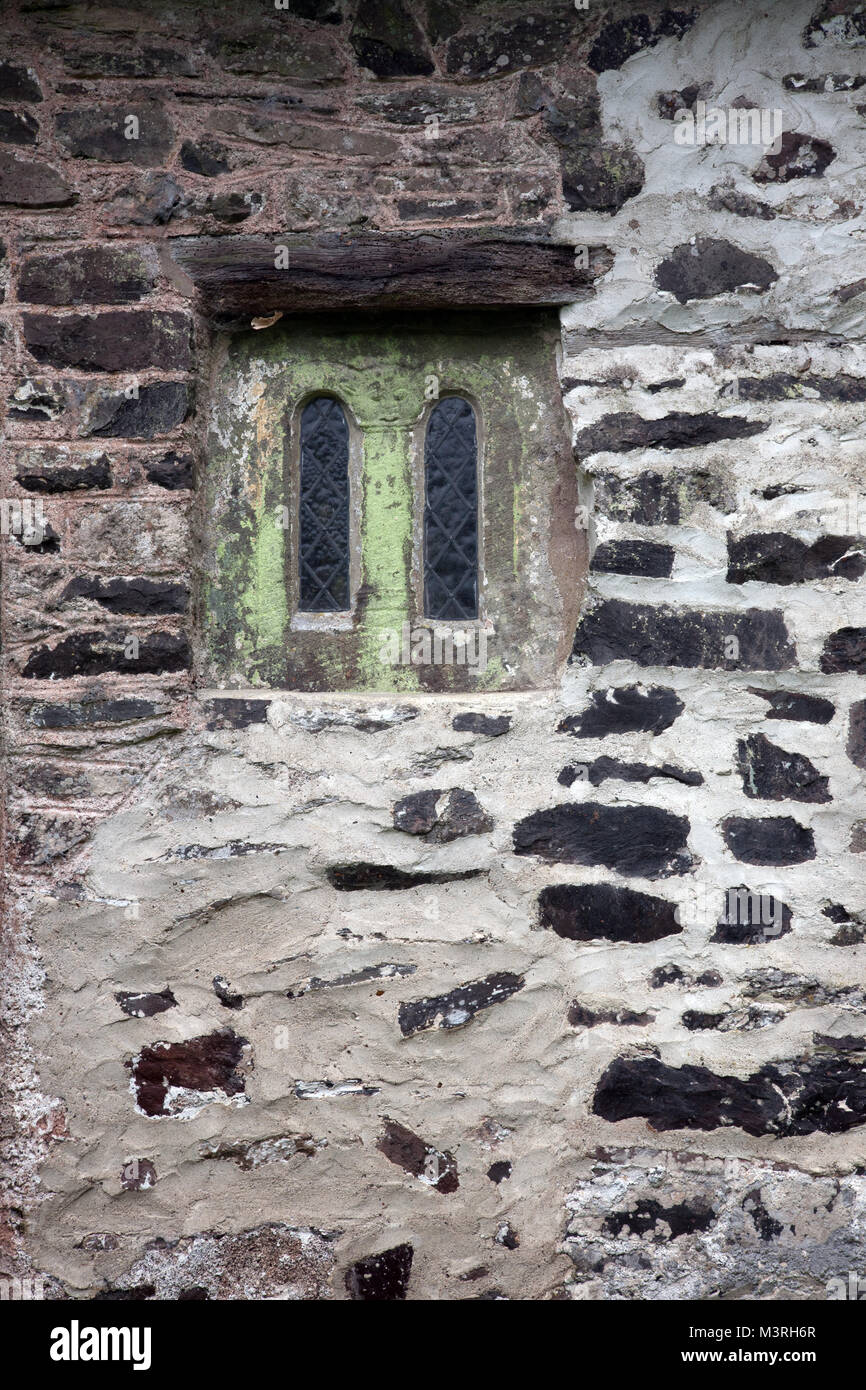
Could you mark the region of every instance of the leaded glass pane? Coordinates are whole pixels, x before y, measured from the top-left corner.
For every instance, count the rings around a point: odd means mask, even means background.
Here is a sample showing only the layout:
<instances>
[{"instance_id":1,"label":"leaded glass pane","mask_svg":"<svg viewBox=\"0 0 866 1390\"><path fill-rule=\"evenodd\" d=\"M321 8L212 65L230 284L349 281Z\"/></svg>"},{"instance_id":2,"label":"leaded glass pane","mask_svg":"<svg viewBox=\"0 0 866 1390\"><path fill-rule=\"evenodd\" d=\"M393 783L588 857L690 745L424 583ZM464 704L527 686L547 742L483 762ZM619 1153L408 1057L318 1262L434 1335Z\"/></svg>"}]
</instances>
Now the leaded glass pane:
<instances>
[{"instance_id":1,"label":"leaded glass pane","mask_svg":"<svg viewBox=\"0 0 866 1390\"><path fill-rule=\"evenodd\" d=\"M345 414L339 402L327 397L319 397L306 404L301 416L299 557L299 609L306 611L341 611L349 608L349 431Z\"/></svg>"},{"instance_id":2,"label":"leaded glass pane","mask_svg":"<svg viewBox=\"0 0 866 1390\"><path fill-rule=\"evenodd\" d=\"M424 565L424 616L435 619L469 619L478 617L478 502L476 416L469 402L459 397L444 397L433 409L427 427L425 458Z\"/></svg>"}]
</instances>

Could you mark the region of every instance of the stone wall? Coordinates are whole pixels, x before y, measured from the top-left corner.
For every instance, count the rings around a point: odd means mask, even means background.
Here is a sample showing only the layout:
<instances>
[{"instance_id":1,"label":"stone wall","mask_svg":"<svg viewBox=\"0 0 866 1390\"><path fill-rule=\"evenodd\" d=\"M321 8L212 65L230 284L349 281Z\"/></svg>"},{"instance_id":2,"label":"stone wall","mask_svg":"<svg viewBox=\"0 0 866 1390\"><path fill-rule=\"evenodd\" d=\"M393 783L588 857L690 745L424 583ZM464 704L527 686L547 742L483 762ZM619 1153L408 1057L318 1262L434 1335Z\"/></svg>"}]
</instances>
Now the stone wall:
<instances>
[{"instance_id":1,"label":"stone wall","mask_svg":"<svg viewBox=\"0 0 866 1390\"><path fill-rule=\"evenodd\" d=\"M115 6L20 0L3 8L0 117L3 612L7 825L3 1272L38 1271L54 1298L826 1298L829 1282L862 1267L866 1034L863 770L866 766L863 474L866 7L849 0L796 0L773 6L343 0ZM429 232L513 227L596 255L593 293L563 310L560 376L593 558L571 657L548 691L387 697L206 689L196 672L212 321L177 252L196 237ZM708 111L781 113L773 146L680 140Z\"/></svg>"}]
</instances>

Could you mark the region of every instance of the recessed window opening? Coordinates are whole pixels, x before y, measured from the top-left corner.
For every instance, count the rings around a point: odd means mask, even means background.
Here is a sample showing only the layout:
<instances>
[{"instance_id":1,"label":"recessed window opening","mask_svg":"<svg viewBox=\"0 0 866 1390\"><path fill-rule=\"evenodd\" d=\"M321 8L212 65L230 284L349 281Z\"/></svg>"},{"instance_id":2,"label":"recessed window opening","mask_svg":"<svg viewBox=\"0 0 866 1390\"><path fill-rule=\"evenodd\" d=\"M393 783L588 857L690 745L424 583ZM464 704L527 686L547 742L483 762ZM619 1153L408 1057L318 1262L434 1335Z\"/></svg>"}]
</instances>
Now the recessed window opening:
<instances>
[{"instance_id":1,"label":"recessed window opening","mask_svg":"<svg viewBox=\"0 0 866 1390\"><path fill-rule=\"evenodd\" d=\"M424 580L424 615L435 620L465 620L478 618L478 469L476 417L472 405L461 396L446 396L435 405L428 422L425 443Z\"/></svg>"},{"instance_id":2,"label":"recessed window opening","mask_svg":"<svg viewBox=\"0 0 866 1390\"><path fill-rule=\"evenodd\" d=\"M300 435L299 558L299 610L309 612L341 612L350 608L350 530L349 429L345 413L338 400L320 395L309 401L302 411Z\"/></svg>"}]
</instances>

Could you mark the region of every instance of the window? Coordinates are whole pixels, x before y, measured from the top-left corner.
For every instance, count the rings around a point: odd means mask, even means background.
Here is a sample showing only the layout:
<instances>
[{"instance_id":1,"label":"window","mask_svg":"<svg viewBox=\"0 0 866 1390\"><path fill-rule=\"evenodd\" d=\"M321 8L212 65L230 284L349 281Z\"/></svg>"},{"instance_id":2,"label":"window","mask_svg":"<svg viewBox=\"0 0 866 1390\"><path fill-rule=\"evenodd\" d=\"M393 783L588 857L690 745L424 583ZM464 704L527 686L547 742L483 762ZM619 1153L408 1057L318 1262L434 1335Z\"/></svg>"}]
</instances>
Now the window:
<instances>
[{"instance_id":1,"label":"window","mask_svg":"<svg viewBox=\"0 0 866 1390\"><path fill-rule=\"evenodd\" d=\"M305 611L341 611L349 608L349 430L343 409L336 399L318 396L303 408L300 427L299 528L298 562L299 566L299 609Z\"/></svg>"},{"instance_id":2,"label":"window","mask_svg":"<svg viewBox=\"0 0 866 1390\"><path fill-rule=\"evenodd\" d=\"M556 367L559 322L555 311L286 317L264 331L227 333L217 343L210 389L207 467L204 471L200 669L204 684L224 690L259 686L312 691L473 692L535 688L556 682L573 644L585 561L585 535L575 527L577 475Z\"/></svg>"},{"instance_id":3,"label":"window","mask_svg":"<svg viewBox=\"0 0 866 1390\"><path fill-rule=\"evenodd\" d=\"M478 617L478 517L477 454L475 414L470 403L458 396L441 399L431 413L427 427L425 449L424 578L424 615L433 619L473 619Z\"/></svg>"}]
</instances>

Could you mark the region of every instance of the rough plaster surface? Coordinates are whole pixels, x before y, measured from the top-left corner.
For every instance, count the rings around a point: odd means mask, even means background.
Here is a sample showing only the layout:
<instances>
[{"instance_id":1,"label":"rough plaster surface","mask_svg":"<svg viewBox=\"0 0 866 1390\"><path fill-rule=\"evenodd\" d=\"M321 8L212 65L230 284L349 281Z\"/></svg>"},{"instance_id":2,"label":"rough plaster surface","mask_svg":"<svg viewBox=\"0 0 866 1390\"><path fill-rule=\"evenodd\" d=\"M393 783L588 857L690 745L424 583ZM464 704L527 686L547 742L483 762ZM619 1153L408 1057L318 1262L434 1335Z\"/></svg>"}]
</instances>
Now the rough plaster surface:
<instances>
[{"instance_id":1,"label":"rough plaster surface","mask_svg":"<svg viewBox=\"0 0 866 1390\"><path fill-rule=\"evenodd\" d=\"M383 39L363 7L337 5L340 24L269 18L265 33L226 6L154 8L143 37L130 17L107 6L87 33L75 8L8 8L8 59L34 71L4 78L7 101L39 123L36 144L0 148L5 208L2 367L4 497L43 498L50 530L40 551L3 536L8 860L14 872L5 932L4 1268L42 1272L53 1297L347 1298L824 1299L830 1281L862 1268L864 999L863 604L857 561L863 530L863 116L854 77L866 77L861 7L797 1L783 6L704 5L671 33L656 6L535 6L531 43L509 7L476 5L436 23L420 4ZM208 379L209 328L170 252L173 237L234 232L240 223L259 232L530 223L575 246L605 244L616 256L590 300L563 310L559 369L592 551L619 557L591 571L572 659L547 691L456 696L202 690L188 674L201 627L195 482L205 468L203 412L187 414L185 384ZM193 319L197 369L167 354L138 371L135 403L123 357L45 362L25 315L73 305L97 314L130 298L148 312L185 312ZM754 147L678 147L657 98L697 85L711 102L781 108L786 129L831 144L835 156L819 174L764 182ZM743 886L791 913L740 943L719 928L727 890ZM134 153L67 109L123 109L147 99L162 109ZM83 243L129 251L133 261L42 276L62 291L39 289L32 256L73 252ZM185 612L141 585L112 612L103 587L66 593L80 575L177 583L190 591ZM659 288L659 267L694 237L705 298ZM481 809L473 834L433 834L453 789L472 793ZM781 534L788 560L737 583L729 574ZM662 1067L668 1098L628 1091L646 1062ZM432 790L429 831L406 826L405 799ZM736 274L736 250L766 261L762 290ZM539 895L565 884L563 916L546 918ZM127 634L138 634L147 664L121 660ZM751 1130L723 1101L748 1092ZM738 632L756 657L743 663L725 641ZM423 134L429 112L441 113L439 140ZM754 762L756 737L778 750ZM828 561L827 536L849 539Z\"/></svg>"}]
</instances>

